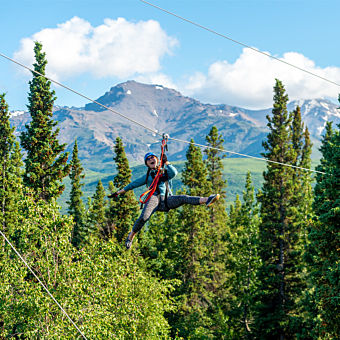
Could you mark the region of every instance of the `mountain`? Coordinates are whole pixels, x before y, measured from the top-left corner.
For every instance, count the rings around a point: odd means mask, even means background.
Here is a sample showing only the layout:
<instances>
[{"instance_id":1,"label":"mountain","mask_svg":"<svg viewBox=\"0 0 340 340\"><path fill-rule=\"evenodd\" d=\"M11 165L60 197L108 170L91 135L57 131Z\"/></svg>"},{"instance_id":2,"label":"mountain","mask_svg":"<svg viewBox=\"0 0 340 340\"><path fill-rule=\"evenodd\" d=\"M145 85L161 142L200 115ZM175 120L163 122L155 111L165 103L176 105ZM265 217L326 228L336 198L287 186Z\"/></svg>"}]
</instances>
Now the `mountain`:
<instances>
[{"instance_id":1,"label":"mountain","mask_svg":"<svg viewBox=\"0 0 340 340\"><path fill-rule=\"evenodd\" d=\"M259 110L249 110L223 104L218 105L204 104L192 98L184 96L174 90L158 85L146 85L131 80L113 87L96 101L148 127L161 133L168 133L171 137L189 141L193 138L196 143L205 144L205 138L214 124L225 139L224 149L251 155L259 155L262 149L261 144L267 133L266 120L266 115L271 113L271 109ZM54 119L58 121L60 142L68 144L67 150L71 151L76 137L78 141L79 155L85 167L97 171L104 170L107 166L112 167L113 148L116 137L122 137L130 162L140 162L147 151L160 152L159 137L147 130L94 103L90 103L81 108L54 107ZM289 111L300 105L303 119L310 131L314 142L318 143L326 121L331 120L340 123L340 113L337 109L337 105L329 101L318 99L289 103ZM170 141L169 146L169 155L172 160L184 160L187 144ZM16 127L17 135L23 130L30 118L28 113L17 112L11 116L11 121Z\"/></svg>"},{"instance_id":2,"label":"mountain","mask_svg":"<svg viewBox=\"0 0 340 340\"><path fill-rule=\"evenodd\" d=\"M315 140L320 140L325 128L327 121L332 121L336 124L340 123L340 113L339 106L329 101L321 99L311 99L313 100L297 101L290 102L287 109L292 110L297 106L300 106L302 119L308 128L311 135Z\"/></svg>"}]
</instances>

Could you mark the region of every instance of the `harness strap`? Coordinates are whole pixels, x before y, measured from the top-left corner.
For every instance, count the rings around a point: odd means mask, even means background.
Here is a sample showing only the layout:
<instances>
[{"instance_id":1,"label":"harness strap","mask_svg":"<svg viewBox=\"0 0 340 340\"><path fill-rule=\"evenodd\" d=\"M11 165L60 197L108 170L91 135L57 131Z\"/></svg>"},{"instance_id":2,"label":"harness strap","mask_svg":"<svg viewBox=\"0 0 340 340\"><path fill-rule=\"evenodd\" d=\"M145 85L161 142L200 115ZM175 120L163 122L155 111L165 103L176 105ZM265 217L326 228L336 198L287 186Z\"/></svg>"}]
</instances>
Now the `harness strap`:
<instances>
[{"instance_id":1,"label":"harness strap","mask_svg":"<svg viewBox=\"0 0 340 340\"><path fill-rule=\"evenodd\" d=\"M139 199L140 203L144 204L149 200L156 190L160 179L163 174L163 161L164 147L165 149L167 139L163 138L162 142L161 149L160 166L159 164L158 170L150 186L147 191L142 194L141 195ZM147 177L146 180L147 182Z\"/></svg>"}]
</instances>

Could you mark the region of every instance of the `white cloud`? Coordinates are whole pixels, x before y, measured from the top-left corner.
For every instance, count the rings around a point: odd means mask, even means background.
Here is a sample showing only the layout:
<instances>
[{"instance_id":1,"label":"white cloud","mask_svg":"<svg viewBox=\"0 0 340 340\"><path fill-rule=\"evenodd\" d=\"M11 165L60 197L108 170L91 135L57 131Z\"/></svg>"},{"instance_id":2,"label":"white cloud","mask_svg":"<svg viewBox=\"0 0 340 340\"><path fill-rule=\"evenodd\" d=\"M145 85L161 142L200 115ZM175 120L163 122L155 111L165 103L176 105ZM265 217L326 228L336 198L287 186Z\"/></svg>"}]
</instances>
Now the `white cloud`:
<instances>
[{"instance_id":1,"label":"white cloud","mask_svg":"<svg viewBox=\"0 0 340 340\"><path fill-rule=\"evenodd\" d=\"M160 73L149 73L151 74L147 74L136 77L136 81L143 83L158 85L161 85L165 87L173 89L177 89L177 85L172 81L171 77L167 76L166 74Z\"/></svg>"},{"instance_id":2,"label":"white cloud","mask_svg":"<svg viewBox=\"0 0 340 340\"><path fill-rule=\"evenodd\" d=\"M191 76L188 81L183 87L182 91L203 101L214 103L225 103L255 109L271 107L273 100L273 88L276 78L282 81L291 100L328 97L329 98L337 98L339 91L339 87L263 55L259 54L248 48L245 48L239 58L233 64L226 61L218 61L214 63L209 67L208 74L198 73ZM289 52L284 54L281 59L285 61L335 82L340 83L340 68L336 67L327 67L323 68L317 67L313 61L299 53L293 52Z\"/></svg>"},{"instance_id":3,"label":"white cloud","mask_svg":"<svg viewBox=\"0 0 340 340\"><path fill-rule=\"evenodd\" d=\"M34 41L41 42L48 61L46 73L50 76L58 79L71 77L86 72L90 73L96 77L103 77L112 76L123 78L141 74L158 72L161 68L160 61L163 56L171 53L173 49L178 43L176 39L167 35L157 21L151 20L133 23L122 18L114 19L105 19L102 25L94 27L87 21L78 17L74 17L67 22L57 25L57 28L46 28L36 33L31 37L22 39L19 50L14 54L14 58L32 66Z\"/></svg>"},{"instance_id":4,"label":"white cloud","mask_svg":"<svg viewBox=\"0 0 340 340\"><path fill-rule=\"evenodd\" d=\"M68 21L60 24L55 28L46 28L27 38L22 39L18 51L14 54L14 58L29 66L34 62L33 53L34 41L39 41L43 43L43 50L47 56L48 63L46 74L56 80L60 80L87 73L99 78L104 77L116 77L121 79L132 78L141 82L161 85L179 90L184 94L194 97L203 102L216 103L223 103L256 109L272 107L273 89L275 78L281 79L291 100L325 97L326 98L337 98L339 91L339 87L253 51L245 47L238 59L232 63L225 60L219 60L210 65L207 73L197 72L188 77L182 82L172 80L161 68L161 59L166 55L171 55L174 48L179 43L176 39L167 35L158 22L153 20L134 22L130 22L123 18L114 19L105 19L102 25L94 27L87 21L78 17L74 17ZM281 59L316 74L334 81L340 84L340 67L318 67L316 63L298 52L286 52Z\"/></svg>"}]
</instances>

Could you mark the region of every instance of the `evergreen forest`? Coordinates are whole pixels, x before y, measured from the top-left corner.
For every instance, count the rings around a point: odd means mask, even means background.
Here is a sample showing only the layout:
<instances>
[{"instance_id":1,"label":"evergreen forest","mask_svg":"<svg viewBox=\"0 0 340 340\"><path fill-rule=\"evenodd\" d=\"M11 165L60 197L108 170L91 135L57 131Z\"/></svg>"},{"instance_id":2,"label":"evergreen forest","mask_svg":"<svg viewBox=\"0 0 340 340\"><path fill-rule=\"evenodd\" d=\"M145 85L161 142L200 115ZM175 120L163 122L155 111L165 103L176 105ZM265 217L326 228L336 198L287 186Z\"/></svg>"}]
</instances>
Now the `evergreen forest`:
<instances>
[{"instance_id":1,"label":"evergreen forest","mask_svg":"<svg viewBox=\"0 0 340 340\"><path fill-rule=\"evenodd\" d=\"M287 111L288 95L282 82L276 78L273 90L273 111L267 117L269 132L263 143L263 157L267 160L261 188L255 192L251 172L247 174L243 192L227 207L226 189L229 182L223 178L224 168L223 137L214 125L206 137L206 145L213 147L202 150L193 143L188 146L185 163L181 173L182 184L177 193L203 197L219 192L221 198L210 207L186 205L168 212L156 212L135 239L131 249L126 250L124 242L141 210L133 190L112 199L106 197L124 187L133 180L122 137L117 137L113 154L117 174L107 188L99 180L94 195L83 202L84 169L78 156L78 140L74 145L72 155L65 152L66 145L59 142L59 132L52 110L56 95L49 80L44 77L47 61L41 44L36 41L34 71L29 84L28 109L32 119L17 140L14 133L5 94L0 94L0 241L0 339L278 339L340 339L340 232L340 127L328 122L320 150L322 155L315 172L310 172L312 147L308 129L302 121L300 107L291 112ZM63 181L68 177L72 186L67 202L67 212L62 213L56 201L64 191Z\"/></svg>"}]
</instances>

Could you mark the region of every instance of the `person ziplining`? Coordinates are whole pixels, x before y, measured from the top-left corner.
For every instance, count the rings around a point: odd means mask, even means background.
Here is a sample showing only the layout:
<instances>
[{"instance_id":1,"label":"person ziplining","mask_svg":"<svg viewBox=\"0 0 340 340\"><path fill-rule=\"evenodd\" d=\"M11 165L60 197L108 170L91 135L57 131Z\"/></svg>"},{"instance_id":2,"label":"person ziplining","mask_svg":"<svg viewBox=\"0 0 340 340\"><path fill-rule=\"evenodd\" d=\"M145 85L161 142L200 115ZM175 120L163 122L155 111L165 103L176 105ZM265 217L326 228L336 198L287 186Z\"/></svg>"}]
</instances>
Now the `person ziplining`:
<instances>
[{"instance_id":1,"label":"person ziplining","mask_svg":"<svg viewBox=\"0 0 340 340\"><path fill-rule=\"evenodd\" d=\"M194 205L200 205L204 204L208 207L221 197L219 194L213 194L208 197L203 197L183 195L172 195L171 188L171 180L177 175L178 171L168 160L164 150L166 146L167 138L163 138L162 145L162 152L159 159L153 152L146 153L144 157L144 162L148 169L147 174L133 181L123 188L108 196L110 198L115 198L119 195L123 194L130 190L140 187L146 184L149 187L147 191L140 196L140 202L142 203L143 209L139 217L134 224L134 225L125 242L126 249L130 249L135 236L142 228L154 213L157 211L167 212L172 209L175 209L185 204Z\"/></svg>"}]
</instances>

